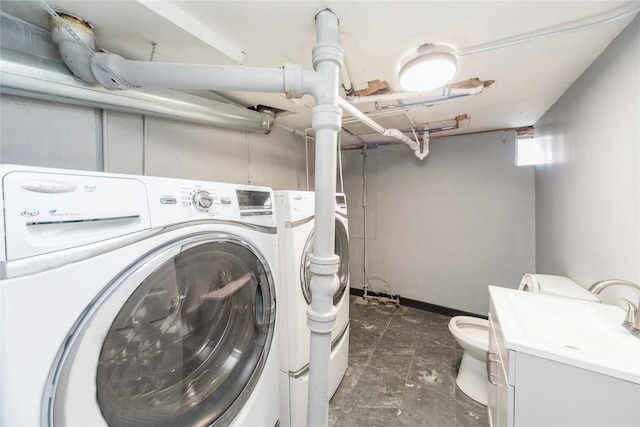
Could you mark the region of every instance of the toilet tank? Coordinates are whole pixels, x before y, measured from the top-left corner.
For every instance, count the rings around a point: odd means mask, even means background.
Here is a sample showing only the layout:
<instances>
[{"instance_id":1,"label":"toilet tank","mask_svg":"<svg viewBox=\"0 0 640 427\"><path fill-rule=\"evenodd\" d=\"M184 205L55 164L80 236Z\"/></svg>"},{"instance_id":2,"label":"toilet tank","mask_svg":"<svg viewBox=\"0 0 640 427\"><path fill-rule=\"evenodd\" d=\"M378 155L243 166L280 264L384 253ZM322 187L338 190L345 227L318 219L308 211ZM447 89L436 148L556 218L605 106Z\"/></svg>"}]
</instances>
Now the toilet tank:
<instances>
[{"instance_id":1,"label":"toilet tank","mask_svg":"<svg viewBox=\"0 0 640 427\"><path fill-rule=\"evenodd\" d=\"M539 274L525 274L522 279L519 286L520 290L557 296L594 302L600 302L599 298L577 283L566 277L553 275Z\"/></svg>"}]
</instances>

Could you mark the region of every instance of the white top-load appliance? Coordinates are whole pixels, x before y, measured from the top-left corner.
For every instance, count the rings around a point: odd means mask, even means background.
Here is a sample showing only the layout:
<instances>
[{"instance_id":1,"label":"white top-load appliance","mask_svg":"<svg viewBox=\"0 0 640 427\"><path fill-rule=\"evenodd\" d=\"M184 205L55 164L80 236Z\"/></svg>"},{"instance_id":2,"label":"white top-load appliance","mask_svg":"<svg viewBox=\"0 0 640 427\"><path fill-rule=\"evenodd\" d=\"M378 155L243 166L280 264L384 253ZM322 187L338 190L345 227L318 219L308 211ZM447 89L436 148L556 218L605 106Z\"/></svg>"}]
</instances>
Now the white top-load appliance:
<instances>
[{"instance_id":1,"label":"white top-load appliance","mask_svg":"<svg viewBox=\"0 0 640 427\"><path fill-rule=\"evenodd\" d=\"M279 293L281 297L279 306L280 337L281 423L282 427L306 425L309 375L309 360L310 332L307 326L307 308L311 301L309 257L313 250L315 196L314 192L302 191L275 191L278 226L281 279ZM347 208L345 195L338 193L336 197L335 251L340 257L340 262L338 275L340 286L334 297L333 303L337 310L336 325L332 333L332 345L329 369L329 392L332 396L342 380L348 364L349 318L349 249Z\"/></svg>"},{"instance_id":2,"label":"white top-load appliance","mask_svg":"<svg viewBox=\"0 0 640 427\"><path fill-rule=\"evenodd\" d=\"M146 426L169 425L210 426L274 426L278 421L278 344L275 303L278 272L276 221L272 189L264 187L55 169L0 165L2 198L0 270L0 425L84 426L93 425Z\"/></svg>"}]
</instances>

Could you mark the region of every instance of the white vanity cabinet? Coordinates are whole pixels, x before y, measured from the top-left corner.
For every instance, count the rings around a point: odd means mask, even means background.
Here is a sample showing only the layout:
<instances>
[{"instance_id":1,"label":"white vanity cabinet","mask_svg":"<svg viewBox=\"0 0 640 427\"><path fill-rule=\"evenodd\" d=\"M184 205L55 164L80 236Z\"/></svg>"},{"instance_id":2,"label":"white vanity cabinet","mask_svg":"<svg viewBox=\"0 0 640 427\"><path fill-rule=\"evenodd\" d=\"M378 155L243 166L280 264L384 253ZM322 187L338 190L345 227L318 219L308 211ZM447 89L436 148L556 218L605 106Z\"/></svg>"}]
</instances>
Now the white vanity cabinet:
<instances>
[{"instance_id":1,"label":"white vanity cabinet","mask_svg":"<svg viewBox=\"0 0 640 427\"><path fill-rule=\"evenodd\" d=\"M509 376L507 372L509 368L509 351L505 348L505 343L499 323L493 321L494 316L490 312L489 317L489 337L490 341L489 350L487 358L487 373L489 381L489 393L488 402L489 418L491 426L513 426L514 391L514 387L508 383Z\"/></svg>"},{"instance_id":2,"label":"white vanity cabinet","mask_svg":"<svg viewBox=\"0 0 640 427\"><path fill-rule=\"evenodd\" d=\"M640 376L635 364L631 363L631 373L618 373L610 368L616 361L607 366L606 358L599 357L591 360L578 349L565 346L556 352L546 343L540 343L533 339L516 310L519 306L511 303L510 292L518 292L526 298L553 297L510 290L502 288L490 287L489 337L490 343L487 361L487 373L489 380L489 397L488 408L491 427L558 426L640 426ZM640 367L640 351L635 355L626 355L633 362L635 356ZM554 316L553 311L541 311L540 316ZM630 347L626 347L624 351L636 351L632 341ZM595 365L601 361L603 365L602 369ZM570 357L575 353L575 361Z\"/></svg>"}]
</instances>

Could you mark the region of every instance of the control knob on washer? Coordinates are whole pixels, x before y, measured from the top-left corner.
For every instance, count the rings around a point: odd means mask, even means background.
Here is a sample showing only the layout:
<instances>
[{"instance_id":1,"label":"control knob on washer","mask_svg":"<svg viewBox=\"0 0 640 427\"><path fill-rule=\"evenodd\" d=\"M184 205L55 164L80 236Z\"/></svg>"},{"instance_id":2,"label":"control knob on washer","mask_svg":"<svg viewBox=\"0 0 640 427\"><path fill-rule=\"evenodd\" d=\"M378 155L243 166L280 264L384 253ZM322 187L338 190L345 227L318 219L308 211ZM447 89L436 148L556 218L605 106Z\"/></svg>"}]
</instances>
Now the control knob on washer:
<instances>
[{"instance_id":1,"label":"control knob on washer","mask_svg":"<svg viewBox=\"0 0 640 427\"><path fill-rule=\"evenodd\" d=\"M208 191L204 190L196 190L192 195L192 203L195 208L202 211L206 211L212 206L213 202L211 195Z\"/></svg>"}]
</instances>

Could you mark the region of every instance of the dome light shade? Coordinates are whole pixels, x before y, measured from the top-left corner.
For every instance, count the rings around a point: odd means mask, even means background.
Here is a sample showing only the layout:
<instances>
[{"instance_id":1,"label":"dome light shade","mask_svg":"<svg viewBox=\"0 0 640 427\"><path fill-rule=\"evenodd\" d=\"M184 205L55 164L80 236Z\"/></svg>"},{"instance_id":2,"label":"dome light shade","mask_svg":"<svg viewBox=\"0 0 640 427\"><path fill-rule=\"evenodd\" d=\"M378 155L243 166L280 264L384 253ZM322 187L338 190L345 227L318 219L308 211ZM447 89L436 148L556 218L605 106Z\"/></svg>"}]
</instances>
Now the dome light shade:
<instances>
[{"instance_id":1,"label":"dome light shade","mask_svg":"<svg viewBox=\"0 0 640 427\"><path fill-rule=\"evenodd\" d=\"M457 66L457 59L453 54L444 52L429 52L420 55L412 59L403 65L399 73L399 83L405 90L414 91L425 91L442 86L452 79L456 72Z\"/></svg>"}]
</instances>

